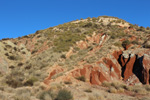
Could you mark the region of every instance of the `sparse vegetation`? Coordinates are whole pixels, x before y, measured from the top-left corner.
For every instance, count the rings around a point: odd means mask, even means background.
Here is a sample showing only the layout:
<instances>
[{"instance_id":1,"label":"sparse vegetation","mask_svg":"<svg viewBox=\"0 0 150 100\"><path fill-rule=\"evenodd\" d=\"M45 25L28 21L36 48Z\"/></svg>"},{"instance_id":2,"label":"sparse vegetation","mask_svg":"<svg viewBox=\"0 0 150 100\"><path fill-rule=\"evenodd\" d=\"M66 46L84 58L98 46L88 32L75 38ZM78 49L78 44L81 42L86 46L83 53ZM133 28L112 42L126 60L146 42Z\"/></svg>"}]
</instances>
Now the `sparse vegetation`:
<instances>
[{"instance_id":1,"label":"sparse vegetation","mask_svg":"<svg viewBox=\"0 0 150 100\"><path fill-rule=\"evenodd\" d=\"M131 48L133 50L140 46L140 50L145 49L144 53L150 46L148 37L150 32L150 28L139 27L138 25L129 24L125 21L121 19L114 17L105 16L101 16L97 18L96 17L78 20L63 24L43 30L38 31L34 34L13 39L6 39L0 40L0 84L2 85L0 88L0 99L8 99L21 100L29 99L37 100L35 99L44 100L69 100L76 99L75 95L76 96L83 97L90 100L105 100L107 97L107 93L113 95L109 93L116 93L117 96L119 93L128 95L128 92L134 95L146 96L145 94L149 95L150 88L149 85L139 86L130 86L120 82L122 81L117 82L113 81L112 83L108 82L103 82L102 87L98 85L88 85L89 82L97 81L103 77L102 73L104 69L108 76L115 80L116 76L118 77L118 71L116 75L115 72L118 66L115 69L115 65L118 65L118 56L121 53L114 54L113 56L109 55L111 53L117 50L123 50L122 47L126 48L126 46L132 43ZM59 69L53 72L55 73L50 73L56 66L61 66L64 71L60 73ZM104 58L112 59L115 57L117 60L110 62ZM105 91L106 95L101 95L99 91ZM100 42L104 39L106 40L100 46ZM72 48L72 52L67 52ZM91 66L86 68L82 69L87 66ZM95 94L96 91L100 94ZM121 67L119 67L119 74ZM101 65L100 61L104 64ZM105 35L107 37L101 37ZM81 96L77 95L81 93ZM107 64L112 63L109 65ZM80 77L73 77L78 76ZM111 68L113 66L112 70Z\"/></svg>"},{"instance_id":2,"label":"sparse vegetation","mask_svg":"<svg viewBox=\"0 0 150 100\"><path fill-rule=\"evenodd\" d=\"M93 91L91 89L87 89L83 91L86 91L84 92L90 93Z\"/></svg>"},{"instance_id":3,"label":"sparse vegetation","mask_svg":"<svg viewBox=\"0 0 150 100\"><path fill-rule=\"evenodd\" d=\"M122 42L122 45L125 49L126 47L126 46L130 44L130 41L128 40L126 40Z\"/></svg>"},{"instance_id":4,"label":"sparse vegetation","mask_svg":"<svg viewBox=\"0 0 150 100\"><path fill-rule=\"evenodd\" d=\"M71 92L65 89L61 89L63 90L59 90L58 95L57 94L56 100L72 100L73 96L72 96Z\"/></svg>"},{"instance_id":5,"label":"sparse vegetation","mask_svg":"<svg viewBox=\"0 0 150 100\"><path fill-rule=\"evenodd\" d=\"M80 76L75 79L77 79L81 81L85 82L86 80L84 76Z\"/></svg>"}]
</instances>

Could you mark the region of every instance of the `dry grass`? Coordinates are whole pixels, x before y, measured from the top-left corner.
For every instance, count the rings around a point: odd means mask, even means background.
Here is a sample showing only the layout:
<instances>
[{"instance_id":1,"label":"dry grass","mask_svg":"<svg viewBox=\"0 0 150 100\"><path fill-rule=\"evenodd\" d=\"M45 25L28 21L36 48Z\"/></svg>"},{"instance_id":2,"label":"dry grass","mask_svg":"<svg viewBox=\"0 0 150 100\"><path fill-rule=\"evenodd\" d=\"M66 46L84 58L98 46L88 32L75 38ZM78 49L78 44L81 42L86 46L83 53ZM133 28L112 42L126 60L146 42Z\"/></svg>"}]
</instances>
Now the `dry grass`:
<instances>
[{"instance_id":1,"label":"dry grass","mask_svg":"<svg viewBox=\"0 0 150 100\"><path fill-rule=\"evenodd\" d=\"M117 93L117 89L113 87L110 87L108 91L111 93Z\"/></svg>"}]
</instances>

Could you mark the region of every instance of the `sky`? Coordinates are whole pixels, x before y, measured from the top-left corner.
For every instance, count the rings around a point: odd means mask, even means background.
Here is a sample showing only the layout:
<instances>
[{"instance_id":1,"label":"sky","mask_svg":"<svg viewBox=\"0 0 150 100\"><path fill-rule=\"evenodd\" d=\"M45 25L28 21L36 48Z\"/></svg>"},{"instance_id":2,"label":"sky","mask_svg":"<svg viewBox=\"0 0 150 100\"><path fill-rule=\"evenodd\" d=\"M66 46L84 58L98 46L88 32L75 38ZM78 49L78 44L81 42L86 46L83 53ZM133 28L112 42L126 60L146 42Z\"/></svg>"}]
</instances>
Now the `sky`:
<instances>
[{"instance_id":1,"label":"sky","mask_svg":"<svg viewBox=\"0 0 150 100\"><path fill-rule=\"evenodd\" d=\"M38 30L40 30L55 26L61 24L72 21L74 20L83 18L84 19L88 17L95 17L102 16L104 15L117 17L125 20L133 24L138 24L139 26L150 27L150 0L0 0L0 39L5 38L15 38L34 33Z\"/></svg>"}]
</instances>

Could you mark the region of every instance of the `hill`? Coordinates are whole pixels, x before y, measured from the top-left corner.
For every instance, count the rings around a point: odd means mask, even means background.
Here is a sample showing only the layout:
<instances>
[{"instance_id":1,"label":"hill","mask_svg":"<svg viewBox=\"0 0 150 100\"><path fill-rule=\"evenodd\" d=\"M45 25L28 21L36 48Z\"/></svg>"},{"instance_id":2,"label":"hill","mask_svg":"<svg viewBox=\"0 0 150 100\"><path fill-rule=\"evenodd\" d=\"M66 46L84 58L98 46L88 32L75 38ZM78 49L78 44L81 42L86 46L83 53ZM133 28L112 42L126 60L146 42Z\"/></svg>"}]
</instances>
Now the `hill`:
<instances>
[{"instance_id":1,"label":"hill","mask_svg":"<svg viewBox=\"0 0 150 100\"><path fill-rule=\"evenodd\" d=\"M149 100L150 88L149 84L150 82L150 48L150 28L139 27L138 25L134 25L116 17L104 16L96 17L91 18L83 19L70 22L43 30L39 30L34 34L32 34L14 39L4 39L0 40L0 85L0 96L1 100L70 100L71 97L75 100L128 100L135 99L139 100L143 99L145 100Z\"/></svg>"}]
</instances>

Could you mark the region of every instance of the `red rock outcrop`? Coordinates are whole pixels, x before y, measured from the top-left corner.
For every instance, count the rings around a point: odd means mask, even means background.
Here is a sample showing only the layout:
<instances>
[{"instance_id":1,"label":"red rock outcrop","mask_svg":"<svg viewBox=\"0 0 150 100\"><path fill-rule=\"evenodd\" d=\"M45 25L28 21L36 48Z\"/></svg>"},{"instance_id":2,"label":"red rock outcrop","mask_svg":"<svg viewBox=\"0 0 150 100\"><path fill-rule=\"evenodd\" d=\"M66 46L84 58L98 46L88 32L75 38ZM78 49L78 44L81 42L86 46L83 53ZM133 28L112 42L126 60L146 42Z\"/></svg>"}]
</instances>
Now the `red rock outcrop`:
<instances>
[{"instance_id":1,"label":"red rock outcrop","mask_svg":"<svg viewBox=\"0 0 150 100\"><path fill-rule=\"evenodd\" d=\"M88 43L85 41L81 41L83 40L80 41L76 43L79 48L82 49L86 49L88 47Z\"/></svg>"},{"instance_id":2,"label":"red rock outcrop","mask_svg":"<svg viewBox=\"0 0 150 100\"><path fill-rule=\"evenodd\" d=\"M136 60L136 56L133 54L123 54L120 58L120 60L122 68L122 75L124 79L125 80L126 80L131 76L134 74L133 71L134 64Z\"/></svg>"},{"instance_id":3,"label":"red rock outcrop","mask_svg":"<svg viewBox=\"0 0 150 100\"><path fill-rule=\"evenodd\" d=\"M54 67L49 74L49 75L44 81L44 83L48 85L52 77L53 76L63 71L63 69L59 66L54 66Z\"/></svg>"},{"instance_id":4,"label":"red rock outcrop","mask_svg":"<svg viewBox=\"0 0 150 100\"><path fill-rule=\"evenodd\" d=\"M142 49L140 53L138 50L137 54L132 53L134 52L128 51L124 51L122 55L120 56L119 61L119 62L122 67L122 74L123 80L127 82L128 84L139 83L141 82L143 84L149 84L150 82L150 57L148 52L146 51L142 51ZM137 52L135 51L134 51L135 53Z\"/></svg>"},{"instance_id":5,"label":"red rock outcrop","mask_svg":"<svg viewBox=\"0 0 150 100\"><path fill-rule=\"evenodd\" d=\"M102 60L97 62L95 66L91 65L84 65L83 68L74 70L71 72L73 77L85 76L86 80L92 84L96 84L97 85L101 84L101 82L108 81L120 80L121 78L121 67L117 60L114 56L110 55L109 54L107 58L103 58ZM114 53L112 53L115 55L118 55ZM118 53L117 51L116 53Z\"/></svg>"},{"instance_id":6,"label":"red rock outcrop","mask_svg":"<svg viewBox=\"0 0 150 100\"><path fill-rule=\"evenodd\" d=\"M145 84L149 84L150 82L150 56L145 54L143 57L143 71L142 69L143 77L143 81Z\"/></svg>"}]
</instances>

